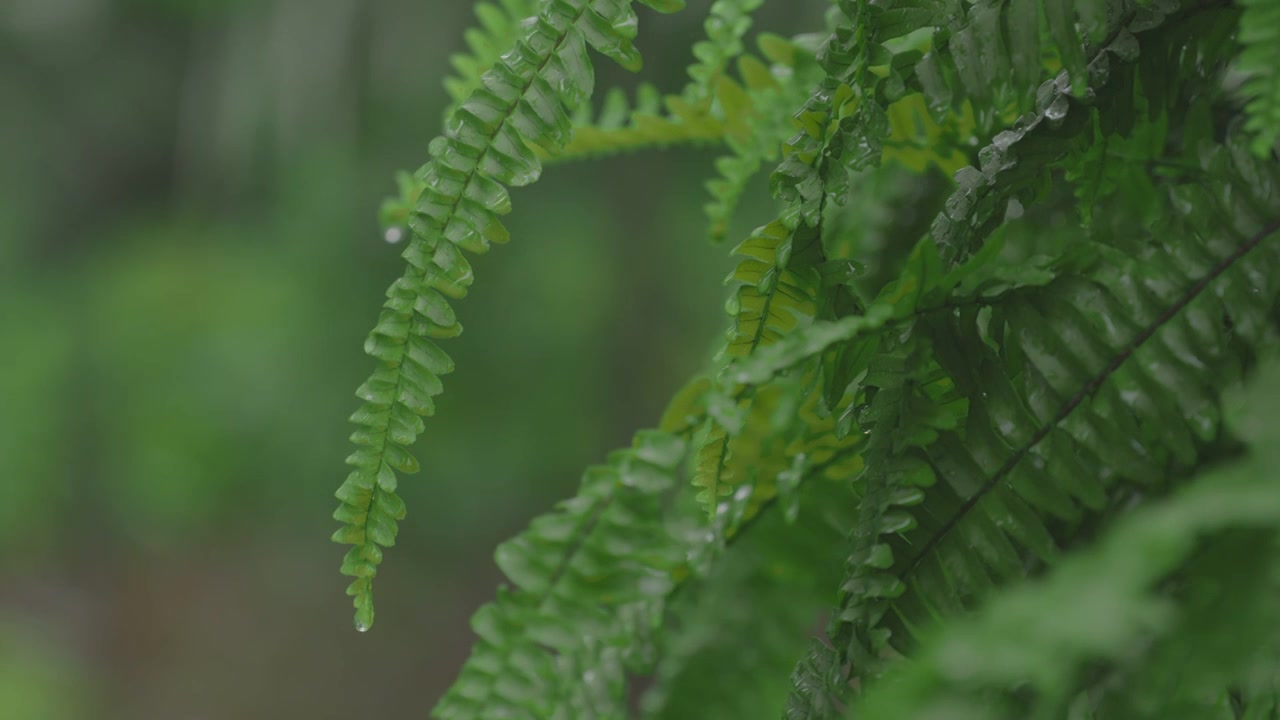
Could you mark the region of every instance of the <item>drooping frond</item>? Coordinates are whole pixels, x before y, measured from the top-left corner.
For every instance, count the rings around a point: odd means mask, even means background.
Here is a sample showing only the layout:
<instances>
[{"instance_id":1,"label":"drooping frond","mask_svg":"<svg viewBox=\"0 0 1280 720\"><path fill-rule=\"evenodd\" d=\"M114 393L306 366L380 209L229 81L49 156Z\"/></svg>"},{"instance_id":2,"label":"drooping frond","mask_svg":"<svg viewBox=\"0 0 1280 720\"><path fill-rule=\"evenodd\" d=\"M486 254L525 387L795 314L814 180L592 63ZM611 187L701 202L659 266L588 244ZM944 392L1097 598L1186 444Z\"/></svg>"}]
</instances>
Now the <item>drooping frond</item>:
<instances>
[{"instance_id":1,"label":"drooping frond","mask_svg":"<svg viewBox=\"0 0 1280 720\"><path fill-rule=\"evenodd\" d=\"M626 718L625 672L643 668L651 661L644 640L662 612L664 599L673 586L675 573L686 560L685 548L663 523L663 496L676 485L676 471L685 453L685 444L672 434L650 431L637 434L632 448L611 454L608 464L587 470L576 497L561 503L556 511L533 520L528 530L497 548L496 560L513 586L476 613L471 624L480 638L456 681L432 712L440 720L505 717Z\"/></svg>"},{"instance_id":2,"label":"drooping frond","mask_svg":"<svg viewBox=\"0 0 1280 720\"><path fill-rule=\"evenodd\" d=\"M636 18L628 0L551 0L527 27L522 39L483 75L481 85L451 116L446 134L429 144L432 160L417 172L424 187L410 222L414 234L403 254L410 267L389 289L378 323L367 339L365 351L380 362L376 372L357 392L363 403L351 419L358 427L351 440L358 446L347 462L355 468L336 494L342 502L334 517L344 524L333 540L354 546L343 561L342 573L355 577L347 592L354 597L356 627L364 631L373 623L372 582L385 547L394 544L398 520L404 516L404 506L396 494L397 472L413 473L419 465L409 450L423 428L422 416L434 414L434 397L442 391L440 376L452 370L452 363L434 342L462 331L446 298L463 298L474 277L463 252L481 252L509 238L498 217L511 211L506 187L527 185L538 178L542 166L530 146L556 147L568 141L570 129L567 111L589 96L594 85L588 45L631 69L641 61L632 43ZM670 1L649 0L652 6L671 6Z\"/></svg>"},{"instance_id":3,"label":"drooping frond","mask_svg":"<svg viewBox=\"0 0 1280 720\"><path fill-rule=\"evenodd\" d=\"M1249 75L1242 90L1248 99L1246 128L1254 135L1252 150L1260 156L1267 156L1275 152L1276 145L1280 140L1280 3L1275 0L1240 0L1244 9L1239 20L1238 40L1243 46L1238 62L1239 70Z\"/></svg>"},{"instance_id":4,"label":"drooping frond","mask_svg":"<svg viewBox=\"0 0 1280 720\"><path fill-rule=\"evenodd\" d=\"M451 54L449 59L455 74L444 79L444 86L452 100L445 113L446 121L482 84L483 75L496 64L501 56L514 46L525 34L521 22L538 14L539 0L499 0L499 2L478 2L473 10L481 26L468 29L464 34L464 39L469 51Z\"/></svg>"}]
</instances>

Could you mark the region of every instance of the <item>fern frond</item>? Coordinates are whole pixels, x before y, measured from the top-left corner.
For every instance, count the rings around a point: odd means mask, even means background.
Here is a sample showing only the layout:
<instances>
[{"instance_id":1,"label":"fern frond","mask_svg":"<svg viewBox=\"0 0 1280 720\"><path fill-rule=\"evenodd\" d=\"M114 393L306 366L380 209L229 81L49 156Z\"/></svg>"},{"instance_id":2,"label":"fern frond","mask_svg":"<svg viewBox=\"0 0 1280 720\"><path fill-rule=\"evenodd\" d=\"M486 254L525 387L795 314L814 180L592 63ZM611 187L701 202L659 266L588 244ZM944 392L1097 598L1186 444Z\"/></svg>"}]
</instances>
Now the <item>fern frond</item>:
<instances>
[{"instance_id":1,"label":"fern frond","mask_svg":"<svg viewBox=\"0 0 1280 720\"><path fill-rule=\"evenodd\" d=\"M1280 138L1280 3L1275 0L1242 0L1243 11L1239 19L1238 41L1243 47L1238 60L1238 69L1248 75L1242 90L1248 98L1246 129L1254 135L1252 151L1260 157L1272 155Z\"/></svg>"},{"instance_id":2,"label":"fern frond","mask_svg":"<svg viewBox=\"0 0 1280 720\"><path fill-rule=\"evenodd\" d=\"M935 26L929 50L915 66L915 74L934 112L941 117L963 99L979 110L976 120L980 128L992 128L999 121L1012 119L1009 113L1027 112L1045 75L1063 69L1067 78L1064 90L1078 98L1084 98L1089 80L1085 47L1104 45L1126 23L1142 28L1158 22L1168 5L1149 4L1136 7L1125 0L1012 0L1008 2L951 3L915 2L892 4L883 14L885 37L899 37L922 27Z\"/></svg>"},{"instance_id":3,"label":"fern frond","mask_svg":"<svg viewBox=\"0 0 1280 720\"><path fill-rule=\"evenodd\" d=\"M739 284L727 307L734 319L722 354L728 358L749 356L758 348L776 342L800 323L807 322L817 314L820 283L815 265L823 258L818 233L813 229L789 230L784 221L777 221L759 229L735 250L745 258L726 281ZM720 499L732 493L734 484L741 479L730 470L728 463L731 457L731 437L725 428L726 418L713 416L707 423L694 470L693 484L704 489L698 498L712 515ZM731 403L743 410L749 409L750 397L734 399Z\"/></svg>"},{"instance_id":4,"label":"fern frond","mask_svg":"<svg viewBox=\"0 0 1280 720\"><path fill-rule=\"evenodd\" d=\"M940 615L955 612L997 582L1025 573L1026 555L1050 563L1058 551L1048 519L1077 523L1082 510L1103 512L1120 478L1144 488L1158 487L1163 468L1195 467L1197 449L1218 435L1216 404L1206 388L1233 363L1224 334L1239 325L1253 344L1265 335L1265 317L1280 292L1280 282L1264 280L1261 270L1280 260L1275 246L1259 247L1280 225L1275 219L1275 172L1251 163L1240 146L1217 152L1207 164L1217 178L1232 174L1239 198L1227 209L1189 188L1179 188L1177 205L1194 228L1185 230L1169 249L1149 248L1130 260L1109 250L1100 250L1091 281L1061 276L1046 287L1014 290L1002 300L975 298L988 305L992 318L984 324L976 307L959 313L957 330L938 334L957 314L925 315L934 347L967 408L967 423L957 428L942 410L953 392L922 392L921 382L935 375L916 344L898 352L917 353L914 361L895 355L870 361L865 385L876 389L863 418L873 421L854 547L839 621L833 624L834 651L817 644L797 672L791 707L796 716L821 716L839 706L849 667L857 677L873 677L887 646L908 650L910 638ZM1098 304L1122 286L1121 274L1162 290L1158 300L1135 289ZM1211 286L1222 299L1219 311L1194 304ZM1240 284L1257 287L1262 297L1225 299ZM1220 250L1223 227L1243 239L1229 251ZM1114 468L1118 476L1092 478L1088 465ZM1113 323L1084 323L1076 307ZM1270 208L1272 223L1243 238L1265 220L1261 208ZM1132 327L1113 324L1125 316L1134 318ZM1071 339L1070 351L1057 334Z\"/></svg>"},{"instance_id":5,"label":"fern frond","mask_svg":"<svg viewBox=\"0 0 1280 720\"><path fill-rule=\"evenodd\" d=\"M763 0L716 0L711 6L704 27L708 39L697 42L693 45L693 54L697 61L689 67L687 72L691 80L681 95L693 105L708 100L715 94L718 81L727 71L731 62L742 55L744 51L742 40L752 24L751 14L763 4Z\"/></svg>"},{"instance_id":6,"label":"fern frond","mask_svg":"<svg viewBox=\"0 0 1280 720\"><path fill-rule=\"evenodd\" d=\"M498 218L511 210L506 186L523 186L537 180L542 167L529 145L558 146L569 137L568 110L590 95L593 82L588 46L630 68L641 62L632 44L636 20L628 0L552 0L529 26L523 39L483 75L481 86L452 114L447 134L430 143L431 160L418 173L425 187L410 222L414 235L403 255L410 267L391 287L378 323L364 347L381 365L357 392L364 404L350 419L360 428L351 436L358 449L346 461L355 468L336 494L342 502L334 517L345 524L332 539L354 546L343 561L342 573L356 577L347 590L354 597L356 628L367 631L373 621L372 583L386 547L394 544L398 522L405 514L404 504L395 494L397 472L415 473L419 466L409 449L423 429L422 416L434 414L434 397L442 391L440 376L452 370L452 361L434 344L436 339L455 336L462 330L445 297L462 298L474 279L464 252L481 252L509 238ZM651 5L671 4L650 0Z\"/></svg>"},{"instance_id":7,"label":"fern frond","mask_svg":"<svg viewBox=\"0 0 1280 720\"><path fill-rule=\"evenodd\" d=\"M803 85L789 82L785 99L777 97L781 87L773 77L773 72L791 74L802 68L812 69L811 55L780 38L774 38L769 47L788 64L776 63L772 70L748 54L739 57L740 81L724 71L717 71L705 92L695 91L696 84L689 85L682 94L661 96L652 85L643 84L638 88L634 107L629 107L625 93L615 88L607 94L598 116L584 105L573 117L574 134L568 145L554 151L541 151L548 161L570 161L686 144L696 145L727 142L732 146L746 143L767 144L774 153L778 144L794 131L787 120L803 97ZM767 116L768 127L786 126L783 133L772 132L760 138L761 122ZM792 48L791 52L780 53L777 46Z\"/></svg>"},{"instance_id":8,"label":"fern frond","mask_svg":"<svg viewBox=\"0 0 1280 720\"><path fill-rule=\"evenodd\" d=\"M811 321L824 301L818 267L826 261L822 243L822 226L828 197L842 198L848 186L847 172L879 162L883 139L890 131L885 106L895 98L885 88L900 78L891 72L887 77L872 71L874 49L884 50L879 28L861 21L876 14L863 3L841 2L838 9L849 27L839 26L818 54L826 76L794 118L800 132L783 147L784 159L770 179L774 194L788 204L779 220L759 230L736 251L748 257L729 279L742 283L727 308L735 318L724 356L728 359L750 356L760 347L776 343L797 325ZM699 451L700 462L693 482L705 488L721 488L726 482L725 469L731 433L721 434L717 418L709 420L708 441ZM749 404L753 390L748 389L737 401ZM849 83L865 86L861 98ZM719 495L706 492L703 497L712 504ZM714 514L714 503L707 509Z\"/></svg>"},{"instance_id":9,"label":"fern frond","mask_svg":"<svg viewBox=\"0 0 1280 720\"><path fill-rule=\"evenodd\" d=\"M816 315L820 282L816 269L824 257L821 241L821 220L829 192L844 188L835 175L827 153L839 107L849 99L850 90L837 79L849 73L849 65L855 60L845 48L855 35L845 27L836 32L820 54L826 75L818 89L813 92L795 118L800 131L784 148L784 159L770 179L774 194L788 204L780 219L758 229L734 251L745 258L727 280L740 284L725 307L733 319L721 357L731 358L751 355L759 346L774 343L797 324L797 317L808 319ZM731 436L714 416L708 423L692 483L707 490L700 495L710 516L714 517L719 497L731 492L725 483L733 479L726 471ZM749 395L740 402L750 404Z\"/></svg>"},{"instance_id":10,"label":"fern frond","mask_svg":"<svg viewBox=\"0 0 1280 720\"><path fill-rule=\"evenodd\" d=\"M677 95L660 96L654 86L641 84L634 109L629 107L625 93L615 88L608 93L599 116L594 118L585 110L575 116L572 137L564 147L543 152L544 157L550 161L562 162L593 158L646 149L663 148L673 145L717 143L723 140L726 130L722 116L712 114L709 103L694 104Z\"/></svg>"},{"instance_id":11,"label":"fern frond","mask_svg":"<svg viewBox=\"0 0 1280 720\"><path fill-rule=\"evenodd\" d=\"M863 513L853 537L849 571L831 630L833 649L816 646L797 672L790 712L805 717L830 715L843 701L850 676L868 680L880 670L887 648L909 650L910 638L941 616L965 607L992 587L1056 556L1053 523L1076 524L1083 514L1103 513L1116 493L1157 488L1163 472L1190 473L1220 427L1210 378L1221 378L1265 333L1265 316L1280 286L1259 276L1260 269L1276 262L1275 248L1258 248L1276 225L1275 170L1247 160L1237 143L1202 157L1202 173L1235 190L1224 207L1193 185L1168 184L1172 199L1160 209L1175 225L1165 230L1167 246L1138 243L1106 247L1049 268L1051 284L1033 267L1025 287L972 294L985 263L975 259L957 274L935 259L933 273L910 270L903 280L913 291L911 305L953 306L954 311L920 316L866 363L864 420L872 423L860 503ZM959 189L940 218L974 227L1005 220L984 215L962 171ZM1234 283L1217 280L1230 269L1262 293L1251 300L1238 295L1210 311L1193 303L1210 285L1227 294ZM1238 325L1248 339L1224 353L1224 333ZM1055 154L1019 154L1023 164L1055 160ZM1158 291L1156 299L1129 288L1133 278ZM1139 231L1148 218L1140 214L1125 227ZM1105 112L1116 112L1116 98L1098 102ZM1086 467L1112 468L1105 476L1093 478ZM1116 202L1117 219L1127 208ZM918 245L916 257L931 255Z\"/></svg>"},{"instance_id":12,"label":"fern frond","mask_svg":"<svg viewBox=\"0 0 1280 720\"><path fill-rule=\"evenodd\" d=\"M660 614L664 599L673 587L674 574L686 559L685 547L666 529L661 515L666 493L676 486L676 472L685 453L685 443L671 434L649 431L637 434L632 448L611 454L608 464L587 470L576 497L561 503L555 512L535 519L524 533L498 547L496 560L514 587L500 593L496 601L478 610L471 623L480 638L456 681L432 712L440 720L503 717L552 717L554 708L567 717L625 718L625 671L648 662L642 643L637 642Z\"/></svg>"},{"instance_id":13,"label":"fern frond","mask_svg":"<svg viewBox=\"0 0 1280 720\"><path fill-rule=\"evenodd\" d=\"M452 99L444 114L446 121L471 94L482 86L483 75L497 63L500 57L516 44L525 35L520 22L537 15L539 2L535 0L501 0L497 4L490 2L478 2L473 9L481 27L468 29L463 35L470 52L451 54L449 60L456 74L443 80L445 88Z\"/></svg>"},{"instance_id":14,"label":"fern frond","mask_svg":"<svg viewBox=\"0 0 1280 720\"><path fill-rule=\"evenodd\" d=\"M697 500L706 508L709 514L713 514L720 500L732 493L733 474L728 465L730 454L728 432L718 423L710 420L705 427L704 434L694 463L692 483L695 487L701 489L697 494Z\"/></svg>"},{"instance_id":15,"label":"fern frond","mask_svg":"<svg viewBox=\"0 0 1280 720\"><path fill-rule=\"evenodd\" d=\"M1275 531L1280 525L1280 485L1275 470L1280 460L1274 422L1256 425L1249 458L1205 474L1173 497L1142 508L1122 519L1100 542L1062 562L1045 578L1015 587L993 598L974 615L927 634L912 663L901 663L855 705L858 717L924 718L942 706L957 716L1021 718L1064 715L1069 703L1092 718L1184 717L1168 713L1189 698L1195 701L1186 717L1242 717L1241 712L1210 715L1217 700L1226 711L1227 685L1276 665L1280 606L1272 601L1280 586L1280 550ZM1135 672L1158 682L1163 699L1144 695L1135 707L1134 684L1112 699L1105 683L1089 682L1088 667L1108 667L1111 674ZM1199 581L1213 592L1172 598L1160 590L1168 578L1180 576L1183 582ZM1254 710L1274 708L1274 677L1270 687L1254 688ZM1077 692L1091 683L1098 688L1090 697L1077 697ZM1257 624L1243 623L1233 611L1251 613ZM1269 393L1254 394L1252 405L1259 410ZM1272 392L1277 388L1275 372L1267 379ZM1250 662L1260 650L1265 656L1261 663ZM1205 669L1204 674L1189 670L1188 665ZM1027 704L1016 702L1015 688Z\"/></svg>"},{"instance_id":16,"label":"fern frond","mask_svg":"<svg viewBox=\"0 0 1280 720\"><path fill-rule=\"evenodd\" d=\"M714 161L719 178L707 181L706 186L712 200L704 208L710 222L709 234L714 243L722 241L728 233L729 221L746 186L766 162L777 160L779 149L796 131L792 119L795 111L807 98L808 89L820 82L823 72L812 50L796 41L787 41L769 34L762 34L759 39L759 48L773 64L769 67L748 53L740 55L737 62L738 72L743 82L743 90L737 90L735 82L722 71L716 74L712 92L734 96L745 92L750 102L750 112L729 114L735 122L725 139L731 152ZM731 110L734 104L721 101L720 107ZM787 82L778 82L775 75L785 76Z\"/></svg>"}]
</instances>

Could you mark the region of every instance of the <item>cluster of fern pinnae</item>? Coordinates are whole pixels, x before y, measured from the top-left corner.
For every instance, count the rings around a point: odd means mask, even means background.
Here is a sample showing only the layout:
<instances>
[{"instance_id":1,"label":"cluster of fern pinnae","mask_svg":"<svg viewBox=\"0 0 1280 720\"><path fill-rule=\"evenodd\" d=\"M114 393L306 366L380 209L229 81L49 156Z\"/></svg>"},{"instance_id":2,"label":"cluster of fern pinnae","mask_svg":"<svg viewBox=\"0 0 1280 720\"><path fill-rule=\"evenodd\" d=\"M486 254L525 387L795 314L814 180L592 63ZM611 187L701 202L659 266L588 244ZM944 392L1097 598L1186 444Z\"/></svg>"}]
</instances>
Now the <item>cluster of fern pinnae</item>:
<instances>
[{"instance_id":1,"label":"cluster of fern pinnae","mask_svg":"<svg viewBox=\"0 0 1280 720\"><path fill-rule=\"evenodd\" d=\"M359 393L352 472L337 493L358 630L373 624L372 580L406 510L395 485L420 465L410 451L453 363L436 342L461 332L449 301L464 297L473 280L467 256L508 240L509 189L536 182L545 164L686 144L721 145L702 234L717 242L729 234L738 197L767 164L776 214L735 245L724 350L674 397L659 424L584 474L579 491L496 551L509 585L475 615L476 648L432 714L443 720L486 718L1277 718L1280 709L1280 422L1280 4L1277 0L836 0L822 28L790 39L751 29L762 0L715 0L682 90L668 94L643 84L634 101L615 88L593 107L592 50L635 70L637 17L628 0L505 0L477 5L479 21L446 84L454 102L428 161L383 208L384 223L410 235L404 276L394 281L365 349L379 364ZM645 0L656 11L680 10L681 1Z\"/></svg>"}]
</instances>

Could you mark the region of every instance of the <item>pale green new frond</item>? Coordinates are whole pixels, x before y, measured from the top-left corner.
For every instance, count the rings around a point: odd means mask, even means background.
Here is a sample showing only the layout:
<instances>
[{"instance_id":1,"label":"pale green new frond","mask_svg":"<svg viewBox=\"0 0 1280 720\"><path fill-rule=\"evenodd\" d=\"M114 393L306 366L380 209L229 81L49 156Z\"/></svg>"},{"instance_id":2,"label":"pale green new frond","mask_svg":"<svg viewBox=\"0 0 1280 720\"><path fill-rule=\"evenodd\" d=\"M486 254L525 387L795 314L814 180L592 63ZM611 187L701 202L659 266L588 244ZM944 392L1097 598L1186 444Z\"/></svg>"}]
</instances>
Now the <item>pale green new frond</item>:
<instances>
[{"instance_id":1,"label":"pale green new frond","mask_svg":"<svg viewBox=\"0 0 1280 720\"><path fill-rule=\"evenodd\" d=\"M652 85L640 84L633 107L620 89L609 91L598 114L583 106L573 115L574 137L560 149L539 149L547 161L570 161L673 146L729 143L730 147L763 146L769 155L794 131L787 120L806 93L804 78L814 78L811 53L781 38L770 36L765 44L778 59L771 69L750 55L738 55L739 80L723 69L706 73L708 86L695 91L693 83L678 95L661 95ZM798 72L808 73L785 86L778 83L774 75Z\"/></svg>"},{"instance_id":2,"label":"pale green new frond","mask_svg":"<svg viewBox=\"0 0 1280 720\"><path fill-rule=\"evenodd\" d=\"M712 79L710 92L725 96L718 104L735 123L725 139L731 153L717 159L714 165L720 177L707 181L706 186L712 200L704 207L710 222L709 235L717 243L727 236L731 216L748 184L766 162L777 161L780 147L796 132L792 119L796 109L806 100L809 88L820 82L824 74L809 47L768 34L762 34L758 40L761 51L773 65L767 66L750 54L740 54L737 58L738 75L742 78L743 90L722 70L705 73ZM744 92L749 100L749 112L743 113L732 99ZM697 85L690 85L685 94L691 93Z\"/></svg>"},{"instance_id":3,"label":"pale green new frond","mask_svg":"<svg viewBox=\"0 0 1280 720\"><path fill-rule=\"evenodd\" d=\"M542 153L547 160L559 162L586 159L646 149L663 148L674 145L717 143L724 139L726 128L722 118L712 114L708 103L692 104L675 95L661 97L656 89L649 85L641 85L634 108L630 107L624 92L615 88L606 95L603 107L598 118L582 111L575 117L572 137L565 146Z\"/></svg>"},{"instance_id":4,"label":"pale green new frond","mask_svg":"<svg viewBox=\"0 0 1280 720\"><path fill-rule=\"evenodd\" d=\"M834 176L827 151L838 107L848 96L837 97L838 77L847 73L850 60L839 45L853 37L847 29L831 37L823 62L826 75L796 116L800 131L783 147L784 159L770 179L774 192L788 207L777 220L758 229L734 251L745 258L726 281L737 285L725 309L733 317L722 358L750 356L760 346L775 343L799 323L804 323L817 315L820 283L816 269L824 257L821 240L821 219L828 195L844 185L839 181L827 182ZM722 420L712 417L708 422L694 471L693 484L706 490L699 496L710 516L714 517L720 497L732 492L726 483L733 479L725 466L730 457L731 437ZM749 394L737 401L749 406L751 399Z\"/></svg>"},{"instance_id":5,"label":"pale green new frond","mask_svg":"<svg viewBox=\"0 0 1280 720\"><path fill-rule=\"evenodd\" d=\"M763 0L716 0L711 6L704 27L707 39L695 43L692 49L696 62L687 69L691 80L682 94L687 101L694 104L710 99L715 92L718 79L726 73L731 63L744 52L743 39L752 24L751 14L763 4Z\"/></svg>"}]
</instances>

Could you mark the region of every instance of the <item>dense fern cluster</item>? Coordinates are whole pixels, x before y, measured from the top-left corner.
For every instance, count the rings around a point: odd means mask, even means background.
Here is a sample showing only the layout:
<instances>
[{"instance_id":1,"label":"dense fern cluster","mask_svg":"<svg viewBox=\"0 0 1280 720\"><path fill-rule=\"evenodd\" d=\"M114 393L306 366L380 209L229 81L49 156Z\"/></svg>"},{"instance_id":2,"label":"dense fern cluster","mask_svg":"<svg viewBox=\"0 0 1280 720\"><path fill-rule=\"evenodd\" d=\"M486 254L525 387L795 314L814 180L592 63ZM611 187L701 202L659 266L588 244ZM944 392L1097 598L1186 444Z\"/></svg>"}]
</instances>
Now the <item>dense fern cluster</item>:
<instances>
[{"instance_id":1,"label":"dense fern cluster","mask_svg":"<svg viewBox=\"0 0 1280 720\"><path fill-rule=\"evenodd\" d=\"M474 616L478 645L434 713L439 718L877 717L1274 718L1280 707L1280 468L1275 429L1277 310L1280 297L1280 2L1163 0L837 0L821 35L756 35L759 56L746 50L755 0L716 0L682 92L667 95L643 85L634 102L615 89L593 108L590 48L634 69L636 16L626 0L509 0L477 7L480 23L447 86L455 101L429 160L384 208L384 222L411 230L405 275L394 283L366 349L380 364L359 394L352 473L337 494L358 629L373 623L372 579L406 509L395 493L398 474L419 468L410 449L452 363L435 342L461 331L448 300L463 297L473 280L466 256L507 240L508 189L536 181L544 163L688 143L723 145L707 208L712 240L726 236L737 199L766 162L777 214L735 246L725 343L713 367L679 391L659 424L584 476L579 492L496 553L511 586ZM1244 400L1230 393L1243 381L1258 389ZM671 12L681 3L649 0L650 8Z\"/></svg>"}]
</instances>

